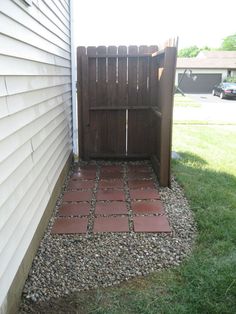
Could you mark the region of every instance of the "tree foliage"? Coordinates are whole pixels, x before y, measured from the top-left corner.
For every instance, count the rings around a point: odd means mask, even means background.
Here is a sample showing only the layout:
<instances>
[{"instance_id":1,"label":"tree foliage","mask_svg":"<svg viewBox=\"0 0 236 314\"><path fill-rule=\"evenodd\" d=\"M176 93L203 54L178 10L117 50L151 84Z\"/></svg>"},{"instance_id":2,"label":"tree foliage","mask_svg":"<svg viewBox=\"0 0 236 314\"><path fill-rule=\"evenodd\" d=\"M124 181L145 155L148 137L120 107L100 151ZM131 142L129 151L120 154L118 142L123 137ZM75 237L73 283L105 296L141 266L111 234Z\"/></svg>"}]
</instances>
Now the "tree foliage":
<instances>
[{"instance_id":1,"label":"tree foliage","mask_svg":"<svg viewBox=\"0 0 236 314\"><path fill-rule=\"evenodd\" d=\"M196 57L200 51L213 50L235 51L236 51L236 33L232 35L230 35L224 38L220 48L210 48L207 46L200 48L196 46L196 45L184 48L179 50L178 55L178 57Z\"/></svg>"},{"instance_id":2,"label":"tree foliage","mask_svg":"<svg viewBox=\"0 0 236 314\"><path fill-rule=\"evenodd\" d=\"M199 52L200 51L198 47L195 45L196 46L192 46L185 48L184 48L180 50L179 51L178 56L181 57L195 57Z\"/></svg>"},{"instance_id":3,"label":"tree foliage","mask_svg":"<svg viewBox=\"0 0 236 314\"><path fill-rule=\"evenodd\" d=\"M231 83L236 83L236 77L235 76L233 77L229 76L223 80L225 81L223 82L231 82L229 83L233 82Z\"/></svg>"},{"instance_id":4,"label":"tree foliage","mask_svg":"<svg viewBox=\"0 0 236 314\"><path fill-rule=\"evenodd\" d=\"M207 46L200 48L195 45L196 46L192 46L179 50L178 57L196 57L200 51L203 51L210 50L212 49Z\"/></svg>"},{"instance_id":5,"label":"tree foliage","mask_svg":"<svg viewBox=\"0 0 236 314\"><path fill-rule=\"evenodd\" d=\"M230 35L224 38L221 46L221 50L234 51L236 51L236 33L232 35Z\"/></svg>"}]
</instances>

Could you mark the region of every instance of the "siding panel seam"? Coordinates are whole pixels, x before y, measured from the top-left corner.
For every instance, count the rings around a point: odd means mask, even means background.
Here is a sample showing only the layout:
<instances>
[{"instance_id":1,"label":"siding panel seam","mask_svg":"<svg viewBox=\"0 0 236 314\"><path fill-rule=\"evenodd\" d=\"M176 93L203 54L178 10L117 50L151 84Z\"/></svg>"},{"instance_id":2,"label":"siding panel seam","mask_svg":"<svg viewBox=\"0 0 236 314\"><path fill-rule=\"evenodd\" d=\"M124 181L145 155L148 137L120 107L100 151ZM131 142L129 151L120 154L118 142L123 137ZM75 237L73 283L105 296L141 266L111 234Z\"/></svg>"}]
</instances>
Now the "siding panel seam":
<instances>
[{"instance_id":1,"label":"siding panel seam","mask_svg":"<svg viewBox=\"0 0 236 314\"><path fill-rule=\"evenodd\" d=\"M27 179L30 176L31 172L35 170L35 168L39 168L36 171L40 170L39 166L43 159L43 165L41 171L38 173L36 178L34 179L33 184L28 184L29 186L22 197L23 198L20 198L16 207L15 210L12 211L4 222L4 223L0 228L0 233L4 232L4 230L8 229L7 226L12 219L12 215L14 214L16 218L17 207L19 211L19 208L20 204L30 195L29 191L35 183L40 175L42 175L44 168L48 166L51 161L53 160L53 156L57 156L56 155L57 150L61 147L61 144L65 143L63 147L67 145L68 145L68 149L69 147L67 138L68 136L68 132L61 138L60 142L59 140L53 142L52 147L55 145L55 147L52 152L49 153L46 159L45 155L42 155L36 164L34 162L28 172L16 186L12 192L1 206L2 207L11 197L15 190L17 190ZM0 246L0 252L4 252L3 251L6 246L8 242L8 240L2 247L2 249ZM63 149L62 148L60 152L58 155L59 157L62 151L63 153ZM24 217L24 213L22 213L21 218L22 220ZM29 156L25 159L26 160L31 156ZM5 236L4 238L4 242L6 240ZM24 161L20 164L23 165ZM54 167L54 164L51 166Z\"/></svg>"},{"instance_id":2,"label":"siding panel seam","mask_svg":"<svg viewBox=\"0 0 236 314\"><path fill-rule=\"evenodd\" d=\"M52 10L51 6L49 6L47 2L44 0L41 1L44 2L44 3L48 8L55 16L65 27L68 31L69 29L68 25L66 25L56 13ZM68 23L69 25L69 22Z\"/></svg>"},{"instance_id":3,"label":"siding panel seam","mask_svg":"<svg viewBox=\"0 0 236 314\"><path fill-rule=\"evenodd\" d=\"M23 126L17 129L17 130L10 134L6 137L1 140L0 139L0 143L1 145L1 141L5 141L8 137L13 135L27 127L36 122L38 122L38 120L42 120L44 118L50 113L59 109L60 107L61 109L57 115L52 118L46 125L55 119L56 117L64 112L64 108L61 108L64 104L66 102L72 99L71 98L71 97L64 101L63 102L47 111L33 120L32 120ZM4 159L9 157L7 156L1 161L6 160ZM42 126L42 128L44 127L46 126ZM37 131L36 135L38 133ZM14 153L13 151L12 153Z\"/></svg>"},{"instance_id":4,"label":"siding panel seam","mask_svg":"<svg viewBox=\"0 0 236 314\"><path fill-rule=\"evenodd\" d=\"M43 14L45 17L46 18L52 23L65 35L69 38L70 38L69 33L69 32L67 33L54 22L49 16L44 13L46 12L43 12L39 6L36 6L35 2L34 5L37 9L38 10L42 13L40 14Z\"/></svg>"},{"instance_id":5,"label":"siding panel seam","mask_svg":"<svg viewBox=\"0 0 236 314\"><path fill-rule=\"evenodd\" d=\"M56 44L47 38L44 37L40 34L31 29L30 29L26 26L23 24L18 21L20 20L17 20L8 15L3 12L0 12L1 14L5 16L9 19L13 21L17 24L21 25L22 27L36 35L46 41L59 48L68 53L70 52L70 43L65 43L69 48L68 50L62 47L57 44ZM28 42L25 43L29 44ZM11 37L10 35L9 37Z\"/></svg>"},{"instance_id":6,"label":"siding panel seam","mask_svg":"<svg viewBox=\"0 0 236 314\"><path fill-rule=\"evenodd\" d=\"M59 39L63 41L68 44L69 44L70 35L65 33L60 27L44 14L34 2L32 3L36 10L41 12L42 15L48 20L57 28L59 32L63 33L68 39L68 42L66 41L60 36L56 33L51 30L46 26L42 23L41 23L40 19L36 18L35 16L31 14L18 3L17 2L13 2L16 6L31 18L36 22L46 29L47 30L52 34L55 35Z\"/></svg>"}]
</instances>

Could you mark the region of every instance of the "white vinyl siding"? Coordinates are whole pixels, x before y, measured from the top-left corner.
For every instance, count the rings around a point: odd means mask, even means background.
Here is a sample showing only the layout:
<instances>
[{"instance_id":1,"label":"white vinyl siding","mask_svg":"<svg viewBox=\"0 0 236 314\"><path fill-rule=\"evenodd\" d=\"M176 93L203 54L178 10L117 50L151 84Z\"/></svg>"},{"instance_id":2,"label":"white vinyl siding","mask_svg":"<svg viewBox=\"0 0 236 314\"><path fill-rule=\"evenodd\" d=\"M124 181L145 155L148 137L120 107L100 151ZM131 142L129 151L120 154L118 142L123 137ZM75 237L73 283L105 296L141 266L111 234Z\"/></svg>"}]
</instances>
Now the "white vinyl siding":
<instances>
[{"instance_id":1,"label":"white vinyl siding","mask_svg":"<svg viewBox=\"0 0 236 314\"><path fill-rule=\"evenodd\" d=\"M0 313L3 307L7 293L31 241L49 200L57 180L72 150L71 128L72 122L71 78L70 25L69 0L33 0L32 5L28 6L22 0L0 0L0 7L0 166Z\"/></svg>"}]
</instances>

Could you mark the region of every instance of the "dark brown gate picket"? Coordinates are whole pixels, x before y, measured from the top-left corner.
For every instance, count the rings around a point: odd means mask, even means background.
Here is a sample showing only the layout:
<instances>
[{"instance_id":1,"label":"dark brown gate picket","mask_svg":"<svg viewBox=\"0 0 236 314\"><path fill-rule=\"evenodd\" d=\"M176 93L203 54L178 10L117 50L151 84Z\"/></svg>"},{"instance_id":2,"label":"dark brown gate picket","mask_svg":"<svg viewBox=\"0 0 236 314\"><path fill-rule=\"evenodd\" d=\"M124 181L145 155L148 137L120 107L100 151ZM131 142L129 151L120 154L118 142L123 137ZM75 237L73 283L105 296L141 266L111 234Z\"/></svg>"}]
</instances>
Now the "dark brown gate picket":
<instances>
[{"instance_id":1,"label":"dark brown gate picket","mask_svg":"<svg viewBox=\"0 0 236 314\"><path fill-rule=\"evenodd\" d=\"M171 133L174 81L176 57L176 47L168 47L159 52L157 46L128 46L108 46L110 47L102 46L98 47L77 47L78 96L79 138L80 157L85 160L96 158L151 158L155 169L162 185L169 185L170 165Z\"/></svg>"}]
</instances>

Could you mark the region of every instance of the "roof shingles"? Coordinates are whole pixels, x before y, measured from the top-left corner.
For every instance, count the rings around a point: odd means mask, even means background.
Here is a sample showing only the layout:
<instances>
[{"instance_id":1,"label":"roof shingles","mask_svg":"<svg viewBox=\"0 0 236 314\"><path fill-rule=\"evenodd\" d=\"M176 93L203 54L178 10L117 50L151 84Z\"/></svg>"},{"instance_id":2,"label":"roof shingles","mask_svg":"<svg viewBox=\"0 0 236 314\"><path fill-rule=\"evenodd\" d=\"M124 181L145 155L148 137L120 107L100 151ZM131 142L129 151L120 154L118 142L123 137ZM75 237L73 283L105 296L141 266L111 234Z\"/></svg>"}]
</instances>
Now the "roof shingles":
<instances>
[{"instance_id":1,"label":"roof shingles","mask_svg":"<svg viewBox=\"0 0 236 314\"><path fill-rule=\"evenodd\" d=\"M180 68L187 69L185 68L195 69L193 68L202 69L206 68L213 69L236 69L236 51L202 51L194 58L177 58L177 69L182 69Z\"/></svg>"}]
</instances>

